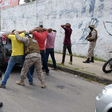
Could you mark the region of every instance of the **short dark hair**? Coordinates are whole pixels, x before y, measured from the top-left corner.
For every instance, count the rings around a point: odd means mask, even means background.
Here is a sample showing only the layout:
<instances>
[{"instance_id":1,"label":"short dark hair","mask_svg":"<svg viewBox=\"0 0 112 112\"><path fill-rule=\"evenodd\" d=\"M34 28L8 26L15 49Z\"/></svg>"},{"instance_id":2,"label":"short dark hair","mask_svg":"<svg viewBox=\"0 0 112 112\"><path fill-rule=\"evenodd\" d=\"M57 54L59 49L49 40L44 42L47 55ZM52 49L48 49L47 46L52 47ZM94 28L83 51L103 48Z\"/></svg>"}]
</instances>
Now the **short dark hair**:
<instances>
[{"instance_id":1,"label":"short dark hair","mask_svg":"<svg viewBox=\"0 0 112 112\"><path fill-rule=\"evenodd\" d=\"M66 25L70 25L70 23L66 23Z\"/></svg>"},{"instance_id":2,"label":"short dark hair","mask_svg":"<svg viewBox=\"0 0 112 112\"><path fill-rule=\"evenodd\" d=\"M43 25L39 25L39 27L43 28Z\"/></svg>"},{"instance_id":3,"label":"short dark hair","mask_svg":"<svg viewBox=\"0 0 112 112\"><path fill-rule=\"evenodd\" d=\"M17 29L13 29L15 30L12 30L12 33L14 33L14 31Z\"/></svg>"},{"instance_id":4,"label":"short dark hair","mask_svg":"<svg viewBox=\"0 0 112 112\"><path fill-rule=\"evenodd\" d=\"M30 33L26 32L25 36L29 36L29 34Z\"/></svg>"}]
</instances>

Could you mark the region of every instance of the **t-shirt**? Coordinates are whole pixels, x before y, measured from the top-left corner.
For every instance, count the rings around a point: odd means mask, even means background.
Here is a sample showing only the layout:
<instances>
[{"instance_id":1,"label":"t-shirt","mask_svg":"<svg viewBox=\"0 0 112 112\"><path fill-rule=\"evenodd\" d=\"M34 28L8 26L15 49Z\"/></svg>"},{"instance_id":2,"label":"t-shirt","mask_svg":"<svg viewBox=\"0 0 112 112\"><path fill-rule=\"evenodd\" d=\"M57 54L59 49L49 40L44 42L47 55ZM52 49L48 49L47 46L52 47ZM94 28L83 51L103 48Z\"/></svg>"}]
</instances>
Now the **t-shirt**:
<instances>
[{"instance_id":1,"label":"t-shirt","mask_svg":"<svg viewBox=\"0 0 112 112\"><path fill-rule=\"evenodd\" d=\"M12 52L11 56L13 56L24 55L24 47L23 43L19 42L16 38L15 35L8 35L8 38L11 39L12 47ZM23 37L26 35L23 33L21 33L20 36Z\"/></svg>"},{"instance_id":2,"label":"t-shirt","mask_svg":"<svg viewBox=\"0 0 112 112\"><path fill-rule=\"evenodd\" d=\"M40 50L45 50L45 41L47 37L47 31L43 31L45 32L33 32L33 35L34 37L37 41L40 48Z\"/></svg>"},{"instance_id":3,"label":"t-shirt","mask_svg":"<svg viewBox=\"0 0 112 112\"><path fill-rule=\"evenodd\" d=\"M68 45L72 44L71 43L71 39L70 38L72 33L72 29L70 28L65 28L67 27L64 28L65 32L65 36L63 44Z\"/></svg>"},{"instance_id":4,"label":"t-shirt","mask_svg":"<svg viewBox=\"0 0 112 112\"><path fill-rule=\"evenodd\" d=\"M52 32L54 33L48 33L47 38L46 44L46 48L54 48L54 43L56 35L56 32Z\"/></svg>"}]
</instances>

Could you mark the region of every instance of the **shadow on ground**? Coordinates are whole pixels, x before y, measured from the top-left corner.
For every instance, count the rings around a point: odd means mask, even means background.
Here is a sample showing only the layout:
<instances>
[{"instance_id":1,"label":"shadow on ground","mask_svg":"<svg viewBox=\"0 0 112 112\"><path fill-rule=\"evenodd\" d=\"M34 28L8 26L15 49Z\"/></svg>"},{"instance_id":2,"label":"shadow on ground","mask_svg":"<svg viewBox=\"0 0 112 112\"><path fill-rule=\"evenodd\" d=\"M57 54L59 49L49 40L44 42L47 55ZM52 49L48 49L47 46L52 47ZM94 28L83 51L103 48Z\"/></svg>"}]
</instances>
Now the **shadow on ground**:
<instances>
[{"instance_id":1,"label":"shadow on ground","mask_svg":"<svg viewBox=\"0 0 112 112\"><path fill-rule=\"evenodd\" d=\"M11 72L12 73L16 73L20 72L22 67L19 65L15 65ZM0 66L0 68L2 71L2 73L5 73L7 67L5 66Z\"/></svg>"}]
</instances>

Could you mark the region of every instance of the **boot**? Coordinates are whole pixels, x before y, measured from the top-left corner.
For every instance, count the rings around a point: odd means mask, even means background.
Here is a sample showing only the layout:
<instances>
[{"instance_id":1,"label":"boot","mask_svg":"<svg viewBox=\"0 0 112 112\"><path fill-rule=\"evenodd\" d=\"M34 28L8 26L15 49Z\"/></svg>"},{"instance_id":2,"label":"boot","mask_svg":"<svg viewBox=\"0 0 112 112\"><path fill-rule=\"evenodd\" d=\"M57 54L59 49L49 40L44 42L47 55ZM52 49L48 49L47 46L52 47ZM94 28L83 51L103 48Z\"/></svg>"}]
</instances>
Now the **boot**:
<instances>
[{"instance_id":1,"label":"boot","mask_svg":"<svg viewBox=\"0 0 112 112\"><path fill-rule=\"evenodd\" d=\"M59 63L63 65L64 65L64 62Z\"/></svg>"},{"instance_id":2,"label":"boot","mask_svg":"<svg viewBox=\"0 0 112 112\"><path fill-rule=\"evenodd\" d=\"M91 58L90 62L94 63L94 57L91 57Z\"/></svg>"},{"instance_id":3,"label":"boot","mask_svg":"<svg viewBox=\"0 0 112 112\"><path fill-rule=\"evenodd\" d=\"M70 65L72 65L72 62L69 62Z\"/></svg>"},{"instance_id":4,"label":"boot","mask_svg":"<svg viewBox=\"0 0 112 112\"><path fill-rule=\"evenodd\" d=\"M86 58L88 59L85 61L82 62L84 63L90 63L90 58Z\"/></svg>"},{"instance_id":5,"label":"boot","mask_svg":"<svg viewBox=\"0 0 112 112\"><path fill-rule=\"evenodd\" d=\"M45 88L46 86L44 81L41 81L41 88Z\"/></svg>"},{"instance_id":6,"label":"boot","mask_svg":"<svg viewBox=\"0 0 112 112\"><path fill-rule=\"evenodd\" d=\"M18 81L16 81L16 84L23 86L25 86L24 81L22 80Z\"/></svg>"}]
</instances>

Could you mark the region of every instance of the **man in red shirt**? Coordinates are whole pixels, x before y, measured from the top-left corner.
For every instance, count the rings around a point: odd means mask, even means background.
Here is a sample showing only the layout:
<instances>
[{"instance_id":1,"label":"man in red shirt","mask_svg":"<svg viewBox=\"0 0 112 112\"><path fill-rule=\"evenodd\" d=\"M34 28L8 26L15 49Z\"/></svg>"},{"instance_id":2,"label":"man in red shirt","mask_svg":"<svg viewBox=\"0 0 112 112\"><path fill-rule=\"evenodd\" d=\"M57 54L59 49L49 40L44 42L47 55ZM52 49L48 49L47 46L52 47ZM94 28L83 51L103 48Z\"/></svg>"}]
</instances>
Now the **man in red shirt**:
<instances>
[{"instance_id":1,"label":"man in red shirt","mask_svg":"<svg viewBox=\"0 0 112 112\"><path fill-rule=\"evenodd\" d=\"M37 41L39 45L40 49L41 58L42 60L43 68L42 69L46 71L46 75L49 75L49 71L47 61L45 50L45 41L47 37L47 29L42 28L40 27L33 29L29 31L30 35L31 33Z\"/></svg>"},{"instance_id":2,"label":"man in red shirt","mask_svg":"<svg viewBox=\"0 0 112 112\"><path fill-rule=\"evenodd\" d=\"M70 56L70 60L69 64L72 64L72 56L71 43L71 39L70 38L72 33L71 24L70 23L66 23L66 25L61 25L61 26L65 31L65 35L63 45L64 43L63 48L63 55L61 64L64 64L66 52L66 50L67 48Z\"/></svg>"}]
</instances>

